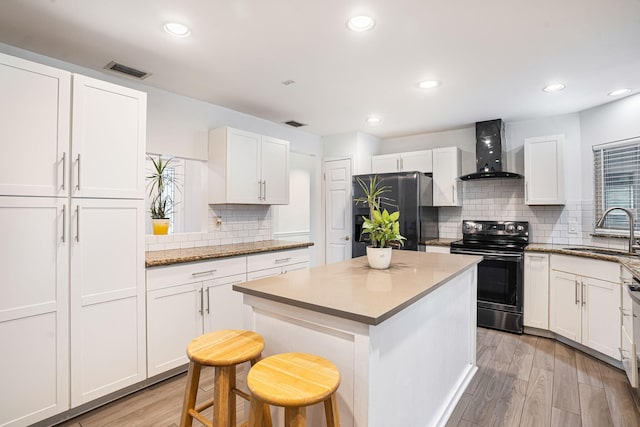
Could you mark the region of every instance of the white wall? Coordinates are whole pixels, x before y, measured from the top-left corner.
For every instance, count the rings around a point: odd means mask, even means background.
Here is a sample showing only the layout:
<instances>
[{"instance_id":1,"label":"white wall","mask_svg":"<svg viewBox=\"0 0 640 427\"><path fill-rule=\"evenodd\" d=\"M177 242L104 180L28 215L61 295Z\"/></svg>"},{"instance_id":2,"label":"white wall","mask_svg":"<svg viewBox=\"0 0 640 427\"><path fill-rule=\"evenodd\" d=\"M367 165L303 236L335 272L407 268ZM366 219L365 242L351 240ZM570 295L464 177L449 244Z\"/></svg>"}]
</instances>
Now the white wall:
<instances>
[{"instance_id":1,"label":"white wall","mask_svg":"<svg viewBox=\"0 0 640 427\"><path fill-rule=\"evenodd\" d=\"M352 159L353 170L352 175L367 174L371 172L371 156L379 153L381 143L380 139L372 135L361 132L351 132L327 136L323 137L323 151L325 159L348 158Z\"/></svg>"}]
</instances>

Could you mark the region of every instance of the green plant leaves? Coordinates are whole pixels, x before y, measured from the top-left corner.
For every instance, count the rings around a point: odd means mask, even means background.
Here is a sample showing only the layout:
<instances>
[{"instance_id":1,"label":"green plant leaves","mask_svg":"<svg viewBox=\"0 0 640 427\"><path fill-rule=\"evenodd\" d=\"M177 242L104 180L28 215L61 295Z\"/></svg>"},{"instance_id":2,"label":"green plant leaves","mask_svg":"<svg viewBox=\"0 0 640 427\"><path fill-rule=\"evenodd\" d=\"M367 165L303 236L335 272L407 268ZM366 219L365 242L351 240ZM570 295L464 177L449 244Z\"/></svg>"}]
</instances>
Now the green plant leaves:
<instances>
[{"instance_id":1,"label":"green plant leaves","mask_svg":"<svg viewBox=\"0 0 640 427\"><path fill-rule=\"evenodd\" d=\"M382 212L373 209L371 218L363 217L364 222L362 226L362 234L368 234L371 239L373 247L379 247L384 248L390 243L395 243L399 245L403 245L406 238L400 234L399 225L399 221L400 213L397 211L390 214L386 208Z\"/></svg>"}]
</instances>

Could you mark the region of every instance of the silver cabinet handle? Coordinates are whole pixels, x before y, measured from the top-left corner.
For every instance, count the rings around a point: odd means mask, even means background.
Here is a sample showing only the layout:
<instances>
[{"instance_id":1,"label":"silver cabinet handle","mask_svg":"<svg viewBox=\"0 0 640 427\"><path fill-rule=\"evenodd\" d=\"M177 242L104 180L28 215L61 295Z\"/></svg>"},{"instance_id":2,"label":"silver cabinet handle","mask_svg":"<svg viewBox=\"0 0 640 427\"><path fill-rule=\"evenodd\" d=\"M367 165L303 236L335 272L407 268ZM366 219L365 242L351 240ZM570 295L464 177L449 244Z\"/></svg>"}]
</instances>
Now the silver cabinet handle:
<instances>
[{"instance_id":1,"label":"silver cabinet handle","mask_svg":"<svg viewBox=\"0 0 640 427\"><path fill-rule=\"evenodd\" d=\"M76 189L79 190L80 190L80 183L81 171L80 160L81 162L80 153L79 155L78 153L76 163L77 161L77 178Z\"/></svg>"},{"instance_id":2,"label":"silver cabinet handle","mask_svg":"<svg viewBox=\"0 0 640 427\"><path fill-rule=\"evenodd\" d=\"M210 289L208 286L206 289L206 302L207 300L206 309L206 313L209 314L210 312Z\"/></svg>"},{"instance_id":3,"label":"silver cabinet handle","mask_svg":"<svg viewBox=\"0 0 640 427\"><path fill-rule=\"evenodd\" d=\"M258 182L259 190L259 194L258 199L261 200L262 200L262 180L259 180Z\"/></svg>"},{"instance_id":4,"label":"silver cabinet handle","mask_svg":"<svg viewBox=\"0 0 640 427\"><path fill-rule=\"evenodd\" d=\"M627 310L622 307L619 308L621 312L623 317L636 317L638 316L634 314L628 310Z\"/></svg>"},{"instance_id":5,"label":"silver cabinet handle","mask_svg":"<svg viewBox=\"0 0 640 427\"><path fill-rule=\"evenodd\" d=\"M62 216L63 220L62 235L61 240L64 244L66 240L66 203L62 208Z\"/></svg>"},{"instance_id":6,"label":"silver cabinet handle","mask_svg":"<svg viewBox=\"0 0 640 427\"><path fill-rule=\"evenodd\" d=\"M66 152L63 152L62 163L63 175L61 189L64 190L65 190L66 182Z\"/></svg>"},{"instance_id":7,"label":"silver cabinet handle","mask_svg":"<svg viewBox=\"0 0 640 427\"><path fill-rule=\"evenodd\" d=\"M581 294L582 306L584 306L586 302L585 295L585 284L582 282L581 281L582 287Z\"/></svg>"},{"instance_id":8,"label":"silver cabinet handle","mask_svg":"<svg viewBox=\"0 0 640 427\"><path fill-rule=\"evenodd\" d=\"M618 347L619 352L621 357L621 359L625 360L629 360L629 357L624 357L624 354L622 353L627 353L630 351L626 350L625 350L620 347Z\"/></svg>"},{"instance_id":9,"label":"silver cabinet handle","mask_svg":"<svg viewBox=\"0 0 640 427\"><path fill-rule=\"evenodd\" d=\"M575 304L577 305L579 304L578 293L578 281L579 280L575 279Z\"/></svg>"},{"instance_id":10,"label":"silver cabinet handle","mask_svg":"<svg viewBox=\"0 0 640 427\"><path fill-rule=\"evenodd\" d=\"M291 260L291 257L287 257L289 258L276 259L275 262L276 263L281 263L286 262Z\"/></svg>"},{"instance_id":11,"label":"silver cabinet handle","mask_svg":"<svg viewBox=\"0 0 640 427\"><path fill-rule=\"evenodd\" d=\"M265 200L265 202L267 198L266 181L267 180L263 180L264 191L263 192L263 200Z\"/></svg>"},{"instance_id":12,"label":"silver cabinet handle","mask_svg":"<svg viewBox=\"0 0 640 427\"><path fill-rule=\"evenodd\" d=\"M213 270L209 270L200 272L196 272L192 273L192 276L195 277L202 275L206 275L215 273L218 270L216 269L211 269Z\"/></svg>"},{"instance_id":13,"label":"silver cabinet handle","mask_svg":"<svg viewBox=\"0 0 640 427\"><path fill-rule=\"evenodd\" d=\"M202 287L199 291L200 302L200 306L199 313L201 316L203 313L203 292Z\"/></svg>"},{"instance_id":14,"label":"silver cabinet handle","mask_svg":"<svg viewBox=\"0 0 640 427\"><path fill-rule=\"evenodd\" d=\"M80 212L79 205L77 205L76 208L76 234L75 238L76 242L79 242L81 240L79 239L80 235L79 229L80 227Z\"/></svg>"}]
</instances>

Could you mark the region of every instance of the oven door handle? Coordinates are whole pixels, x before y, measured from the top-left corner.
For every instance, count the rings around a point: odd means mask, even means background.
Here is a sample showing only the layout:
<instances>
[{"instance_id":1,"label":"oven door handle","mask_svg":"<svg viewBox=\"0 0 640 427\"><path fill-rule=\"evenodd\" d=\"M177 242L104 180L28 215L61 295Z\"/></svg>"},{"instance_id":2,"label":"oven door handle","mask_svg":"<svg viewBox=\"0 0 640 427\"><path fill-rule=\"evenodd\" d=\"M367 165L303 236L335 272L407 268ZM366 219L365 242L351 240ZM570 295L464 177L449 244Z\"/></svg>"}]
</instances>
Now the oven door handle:
<instances>
[{"instance_id":1,"label":"oven door handle","mask_svg":"<svg viewBox=\"0 0 640 427\"><path fill-rule=\"evenodd\" d=\"M515 258L521 258L524 256L521 254L489 253L482 252L468 251L463 250L461 251L456 250L455 252L452 251L451 253L459 254L472 255L477 255L482 256L489 260L498 260L508 258L514 259Z\"/></svg>"}]
</instances>

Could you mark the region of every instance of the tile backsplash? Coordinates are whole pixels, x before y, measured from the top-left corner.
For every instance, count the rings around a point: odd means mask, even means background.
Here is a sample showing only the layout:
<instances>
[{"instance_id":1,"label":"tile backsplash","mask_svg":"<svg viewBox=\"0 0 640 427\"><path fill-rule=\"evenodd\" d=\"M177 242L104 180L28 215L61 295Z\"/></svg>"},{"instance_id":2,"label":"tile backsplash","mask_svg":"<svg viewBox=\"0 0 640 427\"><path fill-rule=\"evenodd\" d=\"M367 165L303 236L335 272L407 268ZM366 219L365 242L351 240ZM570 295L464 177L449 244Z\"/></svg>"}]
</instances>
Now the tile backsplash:
<instances>
[{"instance_id":1,"label":"tile backsplash","mask_svg":"<svg viewBox=\"0 0 640 427\"><path fill-rule=\"evenodd\" d=\"M272 226L270 206L262 205L208 205L208 211L207 232L181 233L158 236L148 234L145 241L146 251L187 248L206 246L214 246L226 244L247 243L272 239Z\"/></svg>"},{"instance_id":2,"label":"tile backsplash","mask_svg":"<svg viewBox=\"0 0 640 427\"><path fill-rule=\"evenodd\" d=\"M549 243L567 245L596 245L624 249L627 243L625 239L592 237L594 218L594 209L592 201L570 200L563 206L527 206L524 201L524 179L493 179L463 182L463 207L439 207L439 233L442 238L462 238L461 224L463 219L474 220L506 220L528 221L530 225L530 243Z\"/></svg>"}]
</instances>

